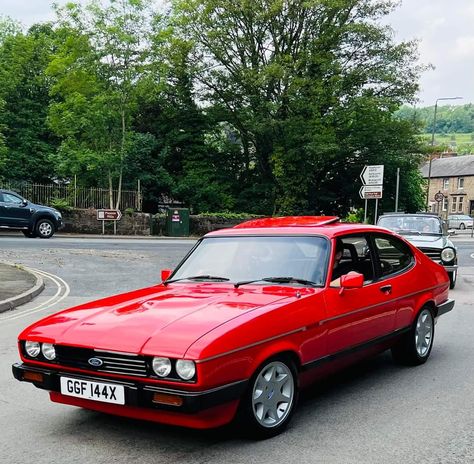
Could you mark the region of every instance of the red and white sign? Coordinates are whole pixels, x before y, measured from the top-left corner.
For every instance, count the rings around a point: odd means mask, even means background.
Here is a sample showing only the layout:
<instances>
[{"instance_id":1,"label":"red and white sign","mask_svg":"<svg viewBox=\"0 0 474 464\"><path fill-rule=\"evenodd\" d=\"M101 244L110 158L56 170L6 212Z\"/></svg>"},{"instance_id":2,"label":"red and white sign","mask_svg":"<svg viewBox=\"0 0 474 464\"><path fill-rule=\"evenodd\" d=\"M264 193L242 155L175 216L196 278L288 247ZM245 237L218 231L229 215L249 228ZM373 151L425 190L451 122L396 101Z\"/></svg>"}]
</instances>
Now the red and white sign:
<instances>
[{"instance_id":1,"label":"red and white sign","mask_svg":"<svg viewBox=\"0 0 474 464\"><path fill-rule=\"evenodd\" d=\"M102 221L118 221L122 218L122 214L120 210L106 209L100 209L98 210L97 211L97 220Z\"/></svg>"},{"instance_id":2,"label":"red and white sign","mask_svg":"<svg viewBox=\"0 0 474 464\"><path fill-rule=\"evenodd\" d=\"M383 186L381 185L376 185L374 186L364 186L360 188L360 195L361 199L381 199L383 196Z\"/></svg>"}]
</instances>

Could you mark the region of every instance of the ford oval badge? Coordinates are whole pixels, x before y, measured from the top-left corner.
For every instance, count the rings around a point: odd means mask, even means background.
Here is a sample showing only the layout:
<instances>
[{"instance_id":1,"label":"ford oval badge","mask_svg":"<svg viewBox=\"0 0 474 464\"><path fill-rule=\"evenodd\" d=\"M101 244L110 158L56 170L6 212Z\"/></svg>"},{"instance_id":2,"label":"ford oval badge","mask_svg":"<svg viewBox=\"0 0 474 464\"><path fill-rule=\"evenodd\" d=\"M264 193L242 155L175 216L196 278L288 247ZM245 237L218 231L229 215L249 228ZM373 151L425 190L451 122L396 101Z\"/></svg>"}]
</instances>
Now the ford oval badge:
<instances>
[{"instance_id":1,"label":"ford oval badge","mask_svg":"<svg viewBox=\"0 0 474 464\"><path fill-rule=\"evenodd\" d=\"M92 359L91 357L88 361L89 364L94 367L99 367L103 365L103 361L101 359L94 357Z\"/></svg>"}]
</instances>

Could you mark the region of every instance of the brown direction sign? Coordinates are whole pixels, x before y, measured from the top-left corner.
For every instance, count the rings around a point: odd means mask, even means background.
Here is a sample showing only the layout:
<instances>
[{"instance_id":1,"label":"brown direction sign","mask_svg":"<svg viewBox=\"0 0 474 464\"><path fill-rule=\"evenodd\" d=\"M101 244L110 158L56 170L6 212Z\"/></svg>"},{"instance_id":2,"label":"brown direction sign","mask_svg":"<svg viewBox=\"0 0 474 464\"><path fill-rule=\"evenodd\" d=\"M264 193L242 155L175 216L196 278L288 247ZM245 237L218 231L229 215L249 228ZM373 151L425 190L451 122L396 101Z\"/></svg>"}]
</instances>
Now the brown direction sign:
<instances>
[{"instance_id":1,"label":"brown direction sign","mask_svg":"<svg viewBox=\"0 0 474 464\"><path fill-rule=\"evenodd\" d=\"M122 214L120 210L108 209L100 209L98 210L97 211L97 220L102 221L118 221L122 218Z\"/></svg>"}]
</instances>

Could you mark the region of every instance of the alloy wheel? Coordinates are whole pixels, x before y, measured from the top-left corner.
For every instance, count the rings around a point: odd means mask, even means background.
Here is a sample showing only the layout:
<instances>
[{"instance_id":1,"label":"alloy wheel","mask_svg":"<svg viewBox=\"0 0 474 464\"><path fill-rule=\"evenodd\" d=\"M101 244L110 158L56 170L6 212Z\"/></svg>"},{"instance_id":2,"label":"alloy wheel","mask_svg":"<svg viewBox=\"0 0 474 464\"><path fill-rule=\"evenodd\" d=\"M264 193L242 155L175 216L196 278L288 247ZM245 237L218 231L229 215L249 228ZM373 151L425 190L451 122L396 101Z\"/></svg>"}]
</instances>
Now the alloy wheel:
<instances>
[{"instance_id":1,"label":"alloy wheel","mask_svg":"<svg viewBox=\"0 0 474 464\"><path fill-rule=\"evenodd\" d=\"M428 354L431 347L432 342L433 338L433 318L431 312L427 309L423 309L420 313L417 320L415 334L415 343L417 352L420 357L424 358Z\"/></svg>"},{"instance_id":2,"label":"alloy wheel","mask_svg":"<svg viewBox=\"0 0 474 464\"><path fill-rule=\"evenodd\" d=\"M255 381L252 394L252 411L257 422L262 426L266 428L271 428L276 427L285 421L292 408L295 396L295 388L293 374L289 367L284 362L276 361L268 364L262 368Z\"/></svg>"}]
</instances>

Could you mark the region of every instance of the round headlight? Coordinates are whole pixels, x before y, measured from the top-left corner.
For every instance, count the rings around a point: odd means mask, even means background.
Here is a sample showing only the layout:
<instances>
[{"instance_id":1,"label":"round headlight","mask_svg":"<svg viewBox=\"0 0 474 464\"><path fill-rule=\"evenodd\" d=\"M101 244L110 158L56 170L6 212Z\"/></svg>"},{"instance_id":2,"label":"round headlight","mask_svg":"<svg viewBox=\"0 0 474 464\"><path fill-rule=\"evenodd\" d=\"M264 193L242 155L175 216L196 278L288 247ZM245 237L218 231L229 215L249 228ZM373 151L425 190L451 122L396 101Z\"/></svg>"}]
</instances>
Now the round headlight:
<instances>
[{"instance_id":1,"label":"round headlight","mask_svg":"<svg viewBox=\"0 0 474 464\"><path fill-rule=\"evenodd\" d=\"M183 360L181 359L176 362L176 371L180 378L184 380L189 380L193 378L195 374L196 370L196 369L194 361L188 360Z\"/></svg>"},{"instance_id":2,"label":"round headlight","mask_svg":"<svg viewBox=\"0 0 474 464\"><path fill-rule=\"evenodd\" d=\"M55 348L53 344L45 343L43 343L41 349L43 356L48 360L54 360L56 357Z\"/></svg>"},{"instance_id":3,"label":"round headlight","mask_svg":"<svg viewBox=\"0 0 474 464\"><path fill-rule=\"evenodd\" d=\"M171 371L171 363L170 359L161 357L154 357L153 360L152 364L153 370L159 377L165 377L169 375Z\"/></svg>"},{"instance_id":4,"label":"round headlight","mask_svg":"<svg viewBox=\"0 0 474 464\"><path fill-rule=\"evenodd\" d=\"M444 248L441 253L441 258L443 262L450 262L454 260L456 255L455 250L452 248Z\"/></svg>"},{"instance_id":5,"label":"round headlight","mask_svg":"<svg viewBox=\"0 0 474 464\"><path fill-rule=\"evenodd\" d=\"M40 345L38 342L30 341L26 341L25 344L25 349L27 354L31 357L36 357L39 355L40 351Z\"/></svg>"}]
</instances>

